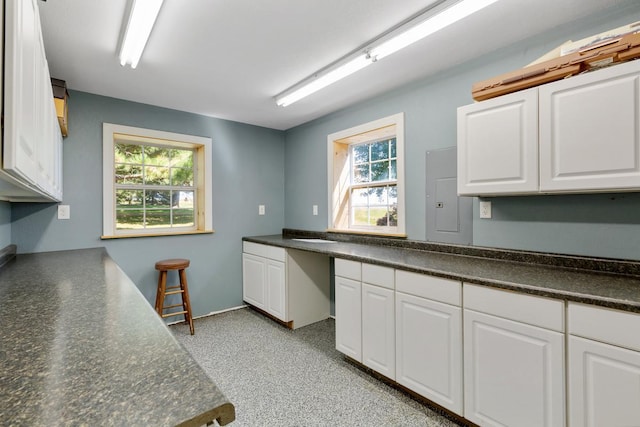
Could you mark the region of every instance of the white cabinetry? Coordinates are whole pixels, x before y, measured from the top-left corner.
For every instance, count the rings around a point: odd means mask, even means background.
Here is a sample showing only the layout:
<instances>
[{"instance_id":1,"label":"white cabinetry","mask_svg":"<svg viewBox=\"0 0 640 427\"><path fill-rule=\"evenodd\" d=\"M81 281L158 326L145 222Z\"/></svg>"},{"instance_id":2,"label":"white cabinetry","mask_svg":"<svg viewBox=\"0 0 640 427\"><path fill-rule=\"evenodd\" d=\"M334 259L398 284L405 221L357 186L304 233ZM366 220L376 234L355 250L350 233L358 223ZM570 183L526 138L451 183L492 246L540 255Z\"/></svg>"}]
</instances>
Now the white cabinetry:
<instances>
[{"instance_id":1,"label":"white cabinetry","mask_svg":"<svg viewBox=\"0 0 640 427\"><path fill-rule=\"evenodd\" d=\"M387 377L395 380L395 324L394 269L342 259L335 259L335 304L336 326L336 349Z\"/></svg>"},{"instance_id":2,"label":"white cabinetry","mask_svg":"<svg viewBox=\"0 0 640 427\"><path fill-rule=\"evenodd\" d=\"M517 194L623 191L640 191L640 61L636 60L466 106L458 108L458 194L483 196Z\"/></svg>"},{"instance_id":3,"label":"white cabinetry","mask_svg":"<svg viewBox=\"0 0 640 427\"><path fill-rule=\"evenodd\" d=\"M0 186L0 199L16 201L58 201L62 199L61 166L62 135L57 122L47 61L45 55L36 0L5 1L4 32L5 55L4 62L4 97L3 102L4 132L2 136L2 170L1 177L7 182Z\"/></svg>"},{"instance_id":4,"label":"white cabinetry","mask_svg":"<svg viewBox=\"0 0 640 427\"><path fill-rule=\"evenodd\" d=\"M396 276L396 381L400 384L459 415L463 415L462 368L462 329L461 282L398 270Z\"/></svg>"},{"instance_id":5,"label":"white cabinetry","mask_svg":"<svg viewBox=\"0 0 640 427\"><path fill-rule=\"evenodd\" d=\"M329 260L326 256L250 242L243 242L243 257L242 261L243 279L243 301L286 323L292 328L297 328L329 318Z\"/></svg>"},{"instance_id":6,"label":"white cabinetry","mask_svg":"<svg viewBox=\"0 0 640 427\"><path fill-rule=\"evenodd\" d=\"M388 378L395 380L395 326L394 269L380 266L362 263L362 363Z\"/></svg>"},{"instance_id":7,"label":"white cabinetry","mask_svg":"<svg viewBox=\"0 0 640 427\"><path fill-rule=\"evenodd\" d=\"M565 426L564 359L564 304L560 301L492 289L474 285L464 284L464 417L482 426Z\"/></svg>"},{"instance_id":8,"label":"white cabinetry","mask_svg":"<svg viewBox=\"0 0 640 427\"><path fill-rule=\"evenodd\" d=\"M458 108L457 130L458 136L458 193L462 195L477 194L529 193L538 191L538 94L535 88Z\"/></svg>"},{"instance_id":9,"label":"white cabinetry","mask_svg":"<svg viewBox=\"0 0 640 427\"><path fill-rule=\"evenodd\" d=\"M577 427L618 426L626 426L637 425L640 419L640 334L640 315L581 304L570 303L568 314L569 347L568 351L569 425Z\"/></svg>"},{"instance_id":10,"label":"white cabinetry","mask_svg":"<svg viewBox=\"0 0 640 427\"><path fill-rule=\"evenodd\" d=\"M336 335L336 349L355 360L362 363L362 295L361 272L361 263L352 261L335 258L335 313Z\"/></svg>"},{"instance_id":11,"label":"white cabinetry","mask_svg":"<svg viewBox=\"0 0 640 427\"><path fill-rule=\"evenodd\" d=\"M540 191L590 191L640 188L640 80L640 61L634 61L599 71L544 85L539 88L540 110Z\"/></svg>"}]
</instances>

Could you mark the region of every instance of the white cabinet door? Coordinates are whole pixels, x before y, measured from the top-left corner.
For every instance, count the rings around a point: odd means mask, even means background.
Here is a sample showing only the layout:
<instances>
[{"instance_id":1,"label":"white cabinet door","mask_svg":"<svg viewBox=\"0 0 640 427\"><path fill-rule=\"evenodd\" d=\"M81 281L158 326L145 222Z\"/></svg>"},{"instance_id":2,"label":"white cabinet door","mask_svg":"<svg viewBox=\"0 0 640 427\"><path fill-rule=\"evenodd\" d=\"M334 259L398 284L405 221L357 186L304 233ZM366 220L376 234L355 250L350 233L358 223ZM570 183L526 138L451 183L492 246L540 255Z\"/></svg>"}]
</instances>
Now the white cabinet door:
<instances>
[{"instance_id":1,"label":"white cabinet door","mask_svg":"<svg viewBox=\"0 0 640 427\"><path fill-rule=\"evenodd\" d=\"M640 103L640 61L632 61L625 64L540 86L540 191L570 191L627 189L640 187Z\"/></svg>"},{"instance_id":2,"label":"white cabinet door","mask_svg":"<svg viewBox=\"0 0 640 427\"><path fill-rule=\"evenodd\" d=\"M266 309L266 261L264 258L250 254L243 253L243 300L250 304L262 309Z\"/></svg>"},{"instance_id":3,"label":"white cabinet door","mask_svg":"<svg viewBox=\"0 0 640 427\"><path fill-rule=\"evenodd\" d=\"M538 427L543 426L554 427L565 426L564 372L564 334L464 309L464 417L482 426Z\"/></svg>"},{"instance_id":4,"label":"white cabinet door","mask_svg":"<svg viewBox=\"0 0 640 427\"><path fill-rule=\"evenodd\" d=\"M538 192L538 96L537 87L466 106L460 107L457 114L458 184L458 193L462 195L521 194Z\"/></svg>"},{"instance_id":5,"label":"white cabinet door","mask_svg":"<svg viewBox=\"0 0 640 427\"><path fill-rule=\"evenodd\" d=\"M285 263L272 260L266 260L267 279L266 281L267 293L267 304L266 311L279 319L283 321L288 321L287 316L287 310L286 297L287 295L286 284Z\"/></svg>"},{"instance_id":6,"label":"white cabinet door","mask_svg":"<svg viewBox=\"0 0 640 427\"><path fill-rule=\"evenodd\" d=\"M396 296L396 381L406 387L461 416L463 412L462 369L462 317L461 308L398 292Z\"/></svg>"},{"instance_id":7,"label":"white cabinet door","mask_svg":"<svg viewBox=\"0 0 640 427\"><path fill-rule=\"evenodd\" d=\"M627 426L640 425L640 353L591 340L569 336L569 382L569 425L573 427Z\"/></svg>"},{"instance_id":8,"label":"white cabinet door","mask_svg":"<svg viewBox=\"0 0 640 427\"><path fill-rule=\"evenodd\" d=\"M6 57L5 64L4 107L5 115L4 119L5 131L3 143L3 168L13 175L19 177L25 182L36 184L36 177L38 176L37 151L38 140L40 136L40 115L38 109L41 99L37 91L39 87L38 81L41 77L41 70L39 66L41 51L41 41L36 0L5 1L5 50Z\"/></svg>"},{"instance_id":9,"label":"white cabinet door","mask_svg":"<svg viewBox=\"0 0 640 427\"><path fill-rule=\"evenodd\" d=\"M390 379L395 380L395 313L394 290L362 283L362 363Z\"/></svg>"},{"instance_id":10,"label":"white cabinet door","mask_svg":"<svg viewBox=\"0 0 640 427\"><path fill-rule=\"evenodd\" d=\"M345 278L339 276L335 276L335 309L336 341L336 349L355 360L362 363L362 309L361 282Z\"/></svg>"}]
</instances>

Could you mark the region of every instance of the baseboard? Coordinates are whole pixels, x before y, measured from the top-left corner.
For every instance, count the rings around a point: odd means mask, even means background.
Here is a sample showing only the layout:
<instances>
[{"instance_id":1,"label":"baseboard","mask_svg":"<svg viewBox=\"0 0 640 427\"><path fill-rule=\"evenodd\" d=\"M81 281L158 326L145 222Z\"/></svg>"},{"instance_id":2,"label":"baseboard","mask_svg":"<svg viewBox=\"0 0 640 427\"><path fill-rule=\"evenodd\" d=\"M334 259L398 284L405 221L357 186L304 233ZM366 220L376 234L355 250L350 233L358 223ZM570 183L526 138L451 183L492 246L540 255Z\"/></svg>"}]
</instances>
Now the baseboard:
<instances>
[{"instance_id":1,"label":"baseboard","mask_svg":"<svg viewBox=\"0 0 640 427\"><path fill-rule=\"evenodd\" d=\"M207 314L202 315L194 317L193 318L194 320L211 316L224 313L241 309L248 307L248 305L243 305L235 307L234 307L218 311L214 311ZM180 320L178 321L168 322L167 325L181 324L186 322L184 320Z\"/></svg>"}]
</instances>

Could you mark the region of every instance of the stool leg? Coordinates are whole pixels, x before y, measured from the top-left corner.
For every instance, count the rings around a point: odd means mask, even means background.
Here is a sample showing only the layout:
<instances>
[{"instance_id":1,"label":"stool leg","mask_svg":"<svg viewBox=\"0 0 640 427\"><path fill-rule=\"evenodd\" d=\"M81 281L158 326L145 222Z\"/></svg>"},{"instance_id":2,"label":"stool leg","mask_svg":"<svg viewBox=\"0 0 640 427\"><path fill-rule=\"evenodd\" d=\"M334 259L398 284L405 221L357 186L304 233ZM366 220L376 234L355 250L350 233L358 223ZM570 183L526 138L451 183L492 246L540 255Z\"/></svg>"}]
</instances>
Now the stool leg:
<instances>
[{"instance_id":1,"label":"stool leg","mask_svg":"<svg viewBox=\"0 0 640 427\"><path fill-rule=\"evenodd\" d=\"M166 289L166 285L167 271L163 270L159 272L158 285L156 296L155 307L156 312L162 317L163 311L163 307Z\"/></svg>"},{"instance_id":2,"label":"stool leg","mask_svg":"<svg viewBox=\"0 0 640 427\"><path fill-rule=\"evenodd\" d=\"M184 269L180 269L179 271L180 285L183 291L182 297L183 299L183 305L185 312L186 310L185 317L185 321L189 326L191 335L194 335L194 328L191 309L187 283L186 274Z\"/></svg>"}]
</instances>

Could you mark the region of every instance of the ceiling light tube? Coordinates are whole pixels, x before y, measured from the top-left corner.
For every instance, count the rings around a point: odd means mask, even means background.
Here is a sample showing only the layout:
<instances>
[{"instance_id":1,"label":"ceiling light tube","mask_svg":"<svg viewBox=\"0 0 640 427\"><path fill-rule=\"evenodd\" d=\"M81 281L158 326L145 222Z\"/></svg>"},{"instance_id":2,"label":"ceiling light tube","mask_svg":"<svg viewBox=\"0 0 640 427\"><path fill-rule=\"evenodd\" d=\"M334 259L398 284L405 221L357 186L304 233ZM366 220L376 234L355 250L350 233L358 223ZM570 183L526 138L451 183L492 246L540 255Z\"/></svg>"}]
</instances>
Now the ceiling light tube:
<instances>
[{"instance_id":1,"label":"ceiling light tube","mask_svg":"<svg viewBox=\"0 0 640 427\"><path fill-rule=\"evenodd\" d=\"M461 0L448 7L451 2L444 2L444 7L440 9L441 4L428 10L416 18L369 43L366 49L354 59L349 60L341 65L329 71L321 70L312 77L275 97L276 104L283 107L287 106L343 78L363 68L370 64L418 41L494 3L499 0Z\"/></svg>"},{"instance_id":2,"label":"ceiling light tube","mask_svg":"<svg viewBox=\"0 0 640 427\"><path fill-rule=\"evenodd\" d=\"M133 0L133 2L121 48L120 55L120 65L125 66L128 62L134 70L136 68L147 42L163 2L163 0Z\"/></svg>"},{"instance_id":3,"label":"ceiling light tube","mask_svg":"<svg viewBox=\"0 0 640 427\"><path fill-rule=\"evenodd\" d=\"M410 25L410 28L391 38L377 46L370 49L370 54L374 61L381 59L428 36L496 2L498 0L463 0L431 16L425 20L417 24Z\"/></svg>"},{"instance_id":4,"label":"ceiling light tube","mask_svg":"<svg viewBox=\"0 0 640 427\"><path fill-rule=\"evenodd\" d=\"M276 97L276 104L283 107L287 106L335 82L342 79L371 64L371 61L367 55L363 53L353 59L319 77L316 76L313 80L295 89L290 90Z\"/></svg>"}]
</instances>

